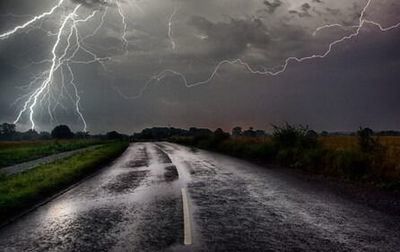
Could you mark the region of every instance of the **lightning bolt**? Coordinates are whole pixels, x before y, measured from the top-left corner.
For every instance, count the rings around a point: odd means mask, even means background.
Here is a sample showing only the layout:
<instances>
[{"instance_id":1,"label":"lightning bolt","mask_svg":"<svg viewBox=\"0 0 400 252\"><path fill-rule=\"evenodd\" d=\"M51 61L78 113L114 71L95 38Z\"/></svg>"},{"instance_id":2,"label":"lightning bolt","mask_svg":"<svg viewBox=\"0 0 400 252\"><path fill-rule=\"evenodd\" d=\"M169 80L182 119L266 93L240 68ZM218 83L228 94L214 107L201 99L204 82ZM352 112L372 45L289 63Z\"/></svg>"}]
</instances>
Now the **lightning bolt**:
<instances>
[{"instance_id":1,"label":"lightning bolt","mask_svg":"<svg viewBox=\"0 0 400 252\"><path fill-rule=\"evenodd\" d=\"M29 120L31 124L31 130L36 128L34 117L38 104L47 104L47 110L50 117L51 121L55 120L53 113L58 105L62 106L60 100L64 95L63 91L67 89L65 82L64 67L65 65L70 77L69 85L73 88L73 98L67 91L66 93L73 102L76 111L83 124L83 131L87 132L87 124L80 107L81 98L75 81L75 77L70 64L86 64L99 63L105 68L103 61L109 60L109 57L101 58L91 51L82 45L83 41L95 35L104 23L104 19L107 12L103 13L99 26L90 34L82 38L79 33L78 28L78 24L87 22L93 18L98 13L97 9L85 18L81 19L76 19L77 13L83 5L77 5L63 20L56 34L56 40L51 51L52 58L41 61L40 63L50 63L50 68L43 73L35 77L28 85L28 88L39 82L39 87L29 94L18 99L26 99L22 108L19 112L14 122L16 124L20 121L22 116L25 112L29 112ZM43 18L52 14L56 9L60 7L64 0L62 0L48 12L33 18L29 22L17 27L27 27L35 21ZM59 72L61 76L61 87L56 98L53 94L56 89L54 81L55 75ZM80 50L93 58L89 60L73 60ZM65 39L63 35L67 30L70 23L69 30ZM65 40L66 44L63 49L61 45ZM53 101L56 104L52 110L51 107ZM14 28L15 32L23 28ZM7 36L10 36L10 32L6 32ZM57 54L61 49L61 55ZM74 37L76 41L72 41Z\"/></svg>"},{"instance_id":2,"label":"lightning bolt","mask_svg":"<svg viewBox=\"0 0 400 252\"><path fill-rule=\"evenodd\" d=\"M168 35L171 45L172 50L174 50L175 52L176 46L176 42L174 41L173 34L173 20L177 12L177 9L176 4L172 13L169 18L168 27Z\"/></svg>"},{"instance_id":3,"label":"lightning bolt","mask_svg":"<svg viewBox=\"0 0 400 252\"><path fill-rule=\"evenodd\" d=\"M334 48L334 47L358 36L366 23L378 27L381 32L386 32L400 27L400 23L395 24L387 27L384 27L377 22L365 19L365 15L373 0L368 0L361 11L357 25L351 26L351 28L355 28L355 31L350 34L333 41L330 43L325 51L319 54L315 54L303 57L298 57L292 56L285 59L283 64L269 69L278 69L276 70L270 70L266 69L262 70L257 70L251 67L249 63L245 62L239 58L231 60L227 59L220 61L214 68L210 75L204 80L196 82L190 82L183 73L170 69L166 69L153 76L148 80L140 91L138 95L132 96L128 96L124 94L119 90L116 91L125 99L136 99L141 97L148 86L154 81L160 81L169 76L175 76L181 79L186 87L189 88L210 83L215 77L223 65L242 65L249 73L266 76L276 76L284 73L292 62L296 62L300 63L315 59L322 59L330 55ZM340 24L328 24L317 28L313 33L314 37L320 30L336 27L345 27Z\"/></svg>"},{"instance_id":4,"label":"lightning bolt","mask_svg":"<svg viewBox=\"0 0 400 252\"><path fill-rule=\"evenodd\" d=\"M95 10L83 18L77 17L83 5L79 4L72 8L61 18L61 22L56 32L46 31L48 36L55 37L55 41L51 48L50 58L37 62L33 62L29 65L49 65L48 69L38 74L32 74L32 80L23 88L30 91L17 99L16 103L23 101L23 105L14 122L16 124L20 122L23 115L28 114L32 130L36 128L35 117L39 105L45 106L52 122L57 120L53 114L58 106L65 109L60 100L66 96L72 101L76 113L83 125L83 130L87 132L87 123L81 108L81 97L79 93L77 81L72 66L76 64L86 65L91 64L100 64L106 72L105 62L112 60L112 57L99 57L85 42L95 36L104 25L106 16L110 13L108 4L100 16L100 21L94 30L90 34L81 35L79 29L80 23L86 23L96 17L100 10ZM220 69L225 65L239 65L252 74L271 76L276 76L285 72L290 65L295 62L301 63L309 60L325 58L331 54L335 47L358 36L365 25L371 25L376 27L382 32L387 32L400 27L400 22L386 27L375 21L366 19L365 15L371 4L372 0L368 0L362 10L357 25L347 26L338 23L324 25L316 28L312 35L317 36L320 31L333 28L339 28L350 30L350 34L345 35L329 43L327 47L323 52L303 57L292 56L285 59L282 64L271 68L255 69L248 63L240 59L226 59L217 63L206 79L196 82L190 82L184 74L172 69L166 69L150 77L135 96L128 96L116 88L117 92L125 99L136 99L142 97L145 91L151 83L173 76L181 79L186 87L193 87L209 83L216 77ZM41 21L54 14L67 1L59 0L51 9L37 16L33 16L27 21L0 35L0 40L5 40L25 29L33 26L36 22ZM128 54L129 42L127 38L128 24L120 0L114 0L116 8L122 24L121 40L124 52ZM172 50L176 51L176 44L173 31L174 19L178 11L176 4L168 20L168 36ZM85 54L85 60L77 59L77 54ZM144 13L142 9L135 3L140 12ZM41 27L34 27L43 30Z\"/></svg>"},{"instance_id":5,"label":"lightning bolt","mask_svg":"<svg viewBox=\"0 0 400 252\"><path fill-rule=\"evenodd\" d=\"M25 23L21 25L17 26L11 30L6 32L2 34L0 34L0 39L2 40L7 38L12 35L13 35L19 31L19 30L24 29L27 27L28 27L37 21L42 19L53 14L56 10L58 8L63 4L64 0L60 0L57 5L56 5L48 11L38 16L36 16L31 19Z\"/></svg>"},{"instance_id":6,"label":"lightning bolt","mask_svg":"<svg viewBox=\"0 0 400 252\"><path fill-rule=\"evenodd\" d=\"M67 63L67 67L69 71L71 78L71 79L70 83L74 90L75 96L76 97L75 101L76 110L84 125L83 131L86 132L87 132L87 123L80 109L80 102L81 98L78 91L77 87L75 83L75 77L70 65L68 64Z\"/></svg>"},{"instance_id":7,"label":"lightning bolt","mask_svg":"<svg viewBox=\"0 0 400 252\"><path fill-rule=\"evenodd\" d=\"M45 80L29 99L33 101L29 107L30 114L29 115L29 119L31 123L32 127L30 128L35 129L35 122L33 117L34 115L34 109L36 105L39 98L43 93L51 84L56 70L59 66L59 63L57 63L57 55L56 51L59 45L61 40L62 34L69 20L70 21L74 17L81 6L82 5L77 5L73 11L73 12L68 15L64 20L60 28L58 33L56 42L52 50L52 56L53 54L52 63L49 72L48 76ZM17 122L16 120L15 123Z\"/></svg>"},{"instance_id":8,"label":"lightning bolt","mask_svg":"<svg viewBox=\"0 0 400 252\"><path fill-rule=\"evenodd\" d=\"M121 4L120 4L118 0L116 0L115 4L116 3L119 15L120 15L123 26L123 30L121 38L122 38L123 45L126 55L128 52L128 47L129 43L126 37L127 33L127 27L126 18L122 10Z\"/></svg>"},{"instance_id":9,"label":"lightning bolt","mask_svg":"<svg viewBox=\"0 0 400 252\"><path fill-rule=\"evenodd\" d=\"M350 26L346 26L342 24L334 23L336 24L330 24L324 25L320 27L316 28L312 34L314 36L318 35L316 34L318 33L322 30L323 30L335 27L344 28L357 28L360 26L356 25Z\"/></svg>"}]
</instances>

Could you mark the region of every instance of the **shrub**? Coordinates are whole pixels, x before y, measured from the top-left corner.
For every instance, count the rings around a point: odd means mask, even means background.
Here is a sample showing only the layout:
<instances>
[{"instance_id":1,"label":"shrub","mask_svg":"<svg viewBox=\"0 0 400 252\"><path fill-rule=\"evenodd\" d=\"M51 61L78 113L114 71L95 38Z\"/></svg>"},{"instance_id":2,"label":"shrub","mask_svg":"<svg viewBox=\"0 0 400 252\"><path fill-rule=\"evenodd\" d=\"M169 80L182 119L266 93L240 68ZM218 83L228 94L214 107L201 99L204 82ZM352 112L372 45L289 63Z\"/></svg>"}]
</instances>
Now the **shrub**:
<instances>
[{"instance_id":1,"label":"shrub","mask_svg":"<svg viewBox=\"0 0 400 252\"><path fill-rule=\"evenodd\" d=\"M351 179L359 179L364 177L367 175L369 168L369 159L366 154L356 150L341 150L336 153L335 161L337 166L342 172L342 174Z\"/></svg>"},{"instance_id":2,"label":"shrub","mask_svg":"<svg viewBox=\"0 0 400 252\"><path fill-rule=\"evenodd\" d=\"M357 133L359 146L362 152L369 153L374 151L378 146L378 142L373 137L373 131L369 128L363 128L361 126Z\"/></svg>"},{"instance_id":3,"label":"shrub","mask_svg":"<svg viewBox=\"0 0 400 252\"><path fill-rule=\"evenodd\" d=\"M301 125L297 126L293 126L286 123L282 126L273 125L274 132L272 138L274 144L279 148L311 148L315 147L318 143L318 135L308 129L308 128Z\"/></svg>"}]
</instances>

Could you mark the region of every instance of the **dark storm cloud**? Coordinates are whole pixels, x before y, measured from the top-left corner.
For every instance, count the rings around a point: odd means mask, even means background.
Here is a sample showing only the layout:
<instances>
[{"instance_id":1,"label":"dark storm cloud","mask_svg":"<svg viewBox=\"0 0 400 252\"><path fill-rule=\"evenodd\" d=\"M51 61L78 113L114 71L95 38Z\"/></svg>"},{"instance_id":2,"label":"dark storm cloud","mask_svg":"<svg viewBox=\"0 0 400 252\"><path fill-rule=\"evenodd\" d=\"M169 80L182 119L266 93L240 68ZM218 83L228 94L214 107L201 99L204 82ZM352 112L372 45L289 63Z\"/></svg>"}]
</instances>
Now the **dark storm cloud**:
<instances>
[{"instance_id":1,"label":"dark storm cloud","mask_svg":"<svg viewBox=\"0 0 400 252\"><path fill-rule=\"evenodd\" d=\"M335 16L337 16L342 12L338 9L326 8L326 11L332 15ZM358 17L358 14L357 15Z\"/></svg>"},{"instance_id":2,"label":"dark storm cloud","mask_svg":"<svg viewBox=\"0 0 400 252\"><path fill-rule=\"evenodd\" d=\"M291 14L294 14L298 16L299 17L311 17L312 15L310 13L311 5L309 3L306 3L302 4L299 10L289 10L290 15Z\"/></svg>"},{"instance_id":3,"label":"dark storm cloud","mask_svg":"<svg viewBox=\"0 0 400 252\"><path fill-rule=\"evenodd\" d=\"M114 5L108 0L71 0L72 2L77 4L81 4L83 5L91 8L95 7L104 6L109 6Z\"/></svg>"},{"instance_id":4,"label":"dark storm cloud","mask_svg":"<svg viewBox=\"0 0 400 252\"><path fill-rule=\"evenodd\" d=\"M207 84L191 88L185 87L181 77L172 75L149 84L140 99L124 99L115 89L127 96L136 96L150 77L167 68L181 72L191 82L206 80L221 60L239 58L258 70L281 66L286 58L293 56L300 57L324 52L329 42L339 38L345 32L351 32L350 28L343 31L339 28L327 29L313 37L312 32L321 25L335 23L356 25L365 0L337 0L333 1L309 0L191 0L172 1L161 0L120 2L127 21L128 53L124 52L122 38L123 27L117 8L108 8L105 1L65 0L66 6L34 28L17 34L10 39L0 41L0 121L13 121L24 100L12 105L17 98L32 90L26 87L34 75L48 69L48 64L30 65L31 59L37 62L49 57L54 40L46 31L56 32L60 22L60 14L65 15L74 5L79 3L91 8L107 10L104 26L96 34L82 43L101 57L110 56L112 60L105 62L105 70L100 64L84 65L71 64L75 72L75 80L79 90L81 109L87 120L90 131L94 133L114 129L129 133L144 127L159 125L213 127L252 126L265 129L269 124L285 121L307 124L317 129L336 130L353 130L361 125L376 128L397 128L399 124L400 90L398 69L400 64L399 31L380 33L372 26L362 29L360 37L334 47L329 57L300 63L291 62L285 73L275 77L249 74L242 66L226 64L219 70L214 79ZM51 8L55 0L2 0L0 4L6 7L3 14L11 13L35 15ZM398 2L394 0L383 0L373 4L367 14L368 18L389 25L398 21L398 12L391 4ZM81 130L82 124L73 109L67 96L55 114L58 122L71 125L73 129ZM79 35L91 34L98 25L104 11L100 10L88 24L79 24ZM6 31L30 17L17 18L0 17L0 31ZM41 107L36 117L41 130L52 128L45 107ZM168 29L169 18L176 7L177 12L172 21L172 38L176 44L176 50L172 49ZM82 18L92 12L86 8L81 8L79 14ZM26 115L20 127L30 127ZM82 52L77 56L85 60L91 57Z\"/></svg>"},{"instance_id":5,"label":"dark storm cloud","mask_svg":"<svg viewBox=\"0 0 400 252\"><path fill-rule=\"evenodd\" d=\"M267 6L267 12L271 14L275 12L276 9L282 5L282 2L280 0L276 0L270 1L266 0L262 2L264 3L263 4Z\"/></svg>"},{"instance_id":6,"label":"dark storm cloud","mask_svg":"<svg viewBox=\"0 0 400 252\"><path fill-rule=\"evenodd\" d=\"M261 47L268 45L270 38L267 27L258 19L235 19L231 18L229 22L218 22L214 23L203 17L195 16L190 19L189 24L199 31L208 36L206 41L211 47L212 55L216 57L223 56L235 56L241 54L248 46Z\"/></svg>"}]
</instances>

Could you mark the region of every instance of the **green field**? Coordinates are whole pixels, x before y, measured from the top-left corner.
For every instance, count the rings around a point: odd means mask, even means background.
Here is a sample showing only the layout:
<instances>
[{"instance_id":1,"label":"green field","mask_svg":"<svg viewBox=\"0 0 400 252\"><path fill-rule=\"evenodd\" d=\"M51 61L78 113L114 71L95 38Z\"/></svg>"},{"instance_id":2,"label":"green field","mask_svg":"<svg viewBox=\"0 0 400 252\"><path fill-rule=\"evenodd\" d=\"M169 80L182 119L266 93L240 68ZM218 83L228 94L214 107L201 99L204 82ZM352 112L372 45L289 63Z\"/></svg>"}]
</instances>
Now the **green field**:
<instances>
[{"instance_id":1,"label":"green field","mask_svg":"<svg viewBox=\"0 0 400 252\"><path fill-rule=\"evenodd\" d=\"M38 167L14 176L4 176L0 177L0 222L4 221L11 216L20 211L27 208L67 187L100 168L103 165L111 161L120 155L128 146L128 142L113 142L98 147L72 156L68 158L44 165Z\"/></svg>"},{"instance_id":2,"label":"green field","mask_svg":"<svg viewBox=\"0 0 400 252\"><path fill-rule=\"evenodd\" d=\"M13 165L24 162L29 161L50 155L82 148L94 145L103 143L105 141L93 140L44 140L40 141L29 141L7 142L0 142L0 168Z\"/></svg>"}]
</instances>

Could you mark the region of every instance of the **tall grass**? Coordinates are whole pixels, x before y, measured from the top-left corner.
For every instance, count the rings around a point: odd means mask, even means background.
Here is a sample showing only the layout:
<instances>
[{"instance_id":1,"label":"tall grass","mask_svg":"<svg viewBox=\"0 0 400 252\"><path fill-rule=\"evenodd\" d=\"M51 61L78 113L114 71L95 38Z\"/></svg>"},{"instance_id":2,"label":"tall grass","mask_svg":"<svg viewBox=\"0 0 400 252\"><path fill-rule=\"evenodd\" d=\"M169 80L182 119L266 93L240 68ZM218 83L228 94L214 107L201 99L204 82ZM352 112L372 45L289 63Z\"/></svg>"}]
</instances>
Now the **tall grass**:
<instances>
[{"instance_id":1,"label":"tall grass","mask_svg":"<svg viewBox=\"0 0 400 252\"><path fill-rule=\"evenodd\" d=\"M368 184L391 190L400 190L400 137L388 137L386 136L370 138L370 142L374 145L372 149L368 151L362 148L359 136L335 136L319 137L313 136L311 140L306 128L297 128L286 125L287 128L279 129L270 137L255 138L249 137L233 137L211 146L203 145L199 145L192 141L190 137L173 139L173 141L206 149L215 150L226 154L248 159L264 160L281 164L287 167L305 170L314 174L321 174L327 176L332 176L359 183Z\"/></svg>"},{"instance_id":2,"label":"tall grass","mask_svg":"<svg viewBox=\"0 0 400 252\"><path fill-rule=\"evenodd\" d=\"M41 166L14 176L4 176L0 177L0 223L17 212L31 206L37 202L51 195L75 182L99 168L104 164L119 156L127 147L129 143L121 142L116 142L103 145L65 159Z\"/></svg>"}]
</instances>

